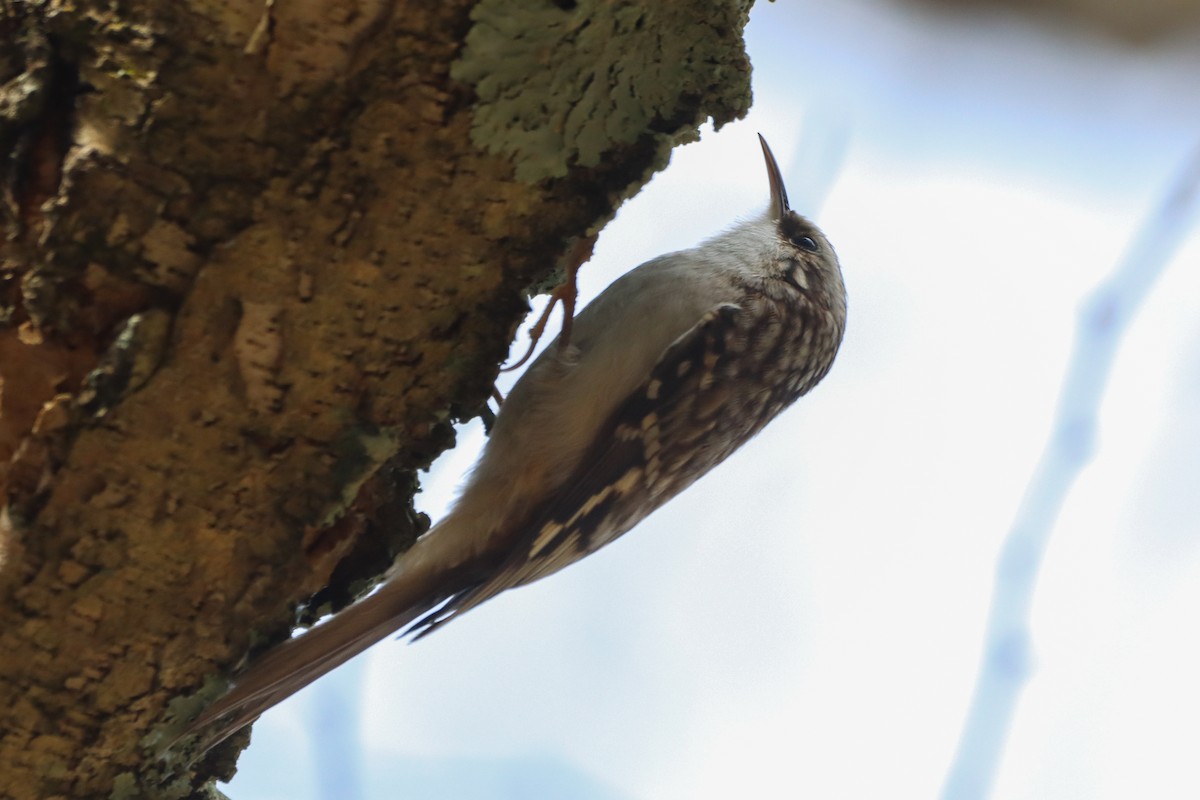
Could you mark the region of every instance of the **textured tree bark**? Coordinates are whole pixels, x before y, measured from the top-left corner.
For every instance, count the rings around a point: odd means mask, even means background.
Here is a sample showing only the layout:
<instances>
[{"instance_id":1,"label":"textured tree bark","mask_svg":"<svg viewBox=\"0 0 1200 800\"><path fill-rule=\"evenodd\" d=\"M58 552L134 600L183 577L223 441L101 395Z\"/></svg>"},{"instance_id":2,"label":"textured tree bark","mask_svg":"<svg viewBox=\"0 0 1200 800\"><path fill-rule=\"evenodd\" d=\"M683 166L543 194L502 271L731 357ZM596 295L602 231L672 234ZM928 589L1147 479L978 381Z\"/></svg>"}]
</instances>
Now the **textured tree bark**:
<instances>
[{"instance_id":1,"label":"textured tree bark","mask_svg":"<svg viewBox=\"0 0 1200 800\"><path fill-rule=\"evenodd\" d=\"M744 114L749 102L749 65L740 39L750 0L528 2L521 0L303 2L10 0L0 3L0 221L0 503L0 797L203 797L212 778L229 775L244 736L190 768L185 753L158 758L163 745L253 647L284 637L292 624L348 602L428 525L411 505L417 471L454 440L451 423L481 409L532 287L550 283L564 260L710 116L719 124Z\"/></svg>"}]
</instances>

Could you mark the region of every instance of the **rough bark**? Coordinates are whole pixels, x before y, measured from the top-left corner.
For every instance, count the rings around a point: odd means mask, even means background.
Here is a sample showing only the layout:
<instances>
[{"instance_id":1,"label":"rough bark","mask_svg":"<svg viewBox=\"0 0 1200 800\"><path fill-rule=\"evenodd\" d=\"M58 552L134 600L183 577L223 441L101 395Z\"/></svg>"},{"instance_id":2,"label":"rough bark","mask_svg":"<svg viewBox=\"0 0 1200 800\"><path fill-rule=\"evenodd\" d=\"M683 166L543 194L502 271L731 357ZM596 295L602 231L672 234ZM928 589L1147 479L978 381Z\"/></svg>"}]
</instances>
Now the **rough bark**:
<instances>
[{"instance_id":1,"label":"rough bark","mask_svg":"<svg viewBox=\"0 0 1200 800\"><path fill-rule=\"evenodd\" d=\"M720 124L745 113L750 71L740 36L750 0L540 2L440 0L285 3L11 0L0 2L0 382L0 797L200 797L211 778L229 774L244 737L194 767L158 750L252 648L285 636L292 622L347 603L428 525L411 504L419 469L453 441L452 422L479 411L526 305L526 290L552 281L562 262L710 116Z\"/></svg>"}]
</instances>

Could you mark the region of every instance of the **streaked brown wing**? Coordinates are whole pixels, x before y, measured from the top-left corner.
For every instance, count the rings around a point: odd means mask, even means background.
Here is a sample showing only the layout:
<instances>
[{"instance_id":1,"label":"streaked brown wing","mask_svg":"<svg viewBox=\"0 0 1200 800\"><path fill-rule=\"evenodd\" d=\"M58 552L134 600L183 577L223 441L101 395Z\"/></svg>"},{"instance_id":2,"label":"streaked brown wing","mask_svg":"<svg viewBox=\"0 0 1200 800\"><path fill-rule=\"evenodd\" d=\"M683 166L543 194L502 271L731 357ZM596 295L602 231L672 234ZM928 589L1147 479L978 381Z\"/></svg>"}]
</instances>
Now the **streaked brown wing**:
<instances>
[{"instance_id":1,"label":"streaked brown wing","mask_svg":"<svg viewBox=\"0 0 1200 800\"><path fill-rule=\"evenodd\" d=\"M740 441L729 446L704 439L719 427L720 412L730 389L727 378L730 343L739 336L740 307L728 303L712 309L697 324L665 350L646 381L620 405L607 424L602 426L575 474L545 501L516 545L490 578L450 599L446 604L408 630L419 639L444 623L504 591L551 574L614 540L725 457Z\"/></svg>"}]
</instances>

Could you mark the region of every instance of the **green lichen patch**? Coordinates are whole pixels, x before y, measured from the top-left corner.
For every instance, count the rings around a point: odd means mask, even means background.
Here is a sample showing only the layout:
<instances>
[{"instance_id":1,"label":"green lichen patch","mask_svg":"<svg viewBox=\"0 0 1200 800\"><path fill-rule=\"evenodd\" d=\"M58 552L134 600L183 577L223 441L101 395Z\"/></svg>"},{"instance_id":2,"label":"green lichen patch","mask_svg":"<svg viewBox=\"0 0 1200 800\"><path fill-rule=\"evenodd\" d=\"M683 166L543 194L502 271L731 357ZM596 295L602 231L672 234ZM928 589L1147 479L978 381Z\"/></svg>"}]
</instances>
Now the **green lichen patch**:
<instances>
[{"instance_id":1,"label":"green lichen patch","mask_svg":"<svg viewBox=\"0 0 1200 800\"><path fill-rule=\"evenodd\" d=\"M482 0L472 12L473 25L461 58L452 66L452 76L473 86L477 96L471 133L474 143L492 154L512 157L517 180L531 182L565 176L570 164L593 168L615 147L629 145L646 134L657 134L668 140L690 135L710 115L718 126L743 115L749 106L749 67L741 36L750 4L744 0L691 0L687 2L649 3L635 1L533 2L525 0Z\"/></svg>"}]
</instances>

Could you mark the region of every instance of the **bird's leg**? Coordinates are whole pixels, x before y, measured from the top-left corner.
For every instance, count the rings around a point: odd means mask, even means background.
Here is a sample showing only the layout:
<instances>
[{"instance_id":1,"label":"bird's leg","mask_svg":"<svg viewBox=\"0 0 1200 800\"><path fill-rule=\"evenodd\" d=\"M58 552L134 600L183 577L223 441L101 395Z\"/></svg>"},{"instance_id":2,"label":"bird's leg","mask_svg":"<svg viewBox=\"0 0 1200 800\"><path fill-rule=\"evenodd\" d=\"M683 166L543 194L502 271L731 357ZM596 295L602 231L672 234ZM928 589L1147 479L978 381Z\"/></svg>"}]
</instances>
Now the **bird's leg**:
<instances>
[{"instance_id":1,"label":"bird's leg","mask_svg":"<svg viewBox=\"0 0 1200 800\"><path fill-rule=\"evenodd\" d=\"M570 326L576 292L575 277L577 267L573 269L568 267L565 280L551 292L549 302L538 320L529 332L530 343L524 355L516 362L509 366L501 368L502 372L513 371L524 365L532 356L539 341L544 332L556 303L562 302L564 307L564 317L560 337L560 346L569 333Z\"/></svg>"},{"instance_id":2,"label":"bird's leg","mask_svg":"<svg viewBox=\"0 0 1200 800\"><path fill-rule=\"evenodd\" d=\"M479 411L478 416L482 423L486 435L490 435L499 410L504 402L504 397L494 385L491 397L497 402L497 410L493 411L490 405L485 402Z\"/></svg>"},{"instance_id":3,"label":"bird's leg","mask_svg":"<svg viewBox=\"0 0 1200 800\"><path fill-rule=\"evenodd\" d=\"M523 357L512 365L502 368L503 372L515 370L525 364L533 354L537 344L544 332L555 305L561 302L563 307L563 320L560 331L558 345L560 352L564 351L569 345L573 319L577 297L577 275L580 268L591 257L597 236L593 235L578 240L567 255L564 281L551 292L548 304L536 323L530 331L530 345Z\"/></svg>"}]
</instances>

